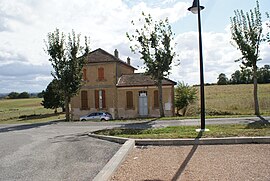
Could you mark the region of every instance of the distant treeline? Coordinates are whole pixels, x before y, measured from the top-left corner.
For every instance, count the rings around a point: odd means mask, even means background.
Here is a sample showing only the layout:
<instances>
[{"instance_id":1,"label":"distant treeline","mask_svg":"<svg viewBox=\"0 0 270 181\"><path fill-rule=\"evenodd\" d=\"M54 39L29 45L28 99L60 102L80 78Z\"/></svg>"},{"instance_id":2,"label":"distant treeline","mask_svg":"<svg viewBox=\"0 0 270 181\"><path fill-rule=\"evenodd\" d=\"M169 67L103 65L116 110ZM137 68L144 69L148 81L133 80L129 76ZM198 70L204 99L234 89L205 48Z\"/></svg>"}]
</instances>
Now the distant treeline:
<instances>
[{"instance_id":1,"label":"distant treeline","mask_svg":"<svg viewBox=\"0 0 270 181\"><path fill-rule=\"evenodd\" d=\"M32 98L37 97L42 98L43 96L43 94L41 93L35 93L21 92L22 93L14 92L9 92L11 93L4 95L6 94L1 94L2 96L2 98L11 99L17 99Z\"/></svg>"},{"instance_id":2,"label":"distant treeline","mask_svg":"<svg viewBox=\"0 0 270 181\"><path fill-rule=\"evenodd\" d=\"M253 82L253 73L251 69L240 69L242 70L237 70L232 74L230 79L228 79L226 75L223 73L219 74L217 83L218 85L237 84L252 84ZM258 83L262 83L260 84L266 83L270 83L270 65L265 65L262 67L257 69L257 77Z\"/></svg>"}]
</instances>

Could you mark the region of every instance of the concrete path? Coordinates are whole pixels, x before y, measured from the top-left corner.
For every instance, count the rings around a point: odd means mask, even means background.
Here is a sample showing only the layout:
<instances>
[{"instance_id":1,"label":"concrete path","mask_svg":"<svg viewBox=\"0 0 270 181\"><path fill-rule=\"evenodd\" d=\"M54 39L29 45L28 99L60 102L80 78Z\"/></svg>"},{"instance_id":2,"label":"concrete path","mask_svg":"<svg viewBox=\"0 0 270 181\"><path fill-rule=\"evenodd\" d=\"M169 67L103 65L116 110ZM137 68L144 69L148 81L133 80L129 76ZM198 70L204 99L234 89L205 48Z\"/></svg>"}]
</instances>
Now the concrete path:
<instances>
[{"instance_id":1,"label":"concrete path","mask_svg":"<svg viewBox=\"0 0 270 181\"><path fill-rule=\"evenodd\" d=\"M238 145L205 145L158 147L137 147L128 155L126 159L116 172L111 178L111 181L141 180L164 181L200 181L204 180L211 181L248 181L255 180L266 181L270 181L270 174L269 170L270 166L270 144L242 144Z\"/></svg>"}]
</instances>

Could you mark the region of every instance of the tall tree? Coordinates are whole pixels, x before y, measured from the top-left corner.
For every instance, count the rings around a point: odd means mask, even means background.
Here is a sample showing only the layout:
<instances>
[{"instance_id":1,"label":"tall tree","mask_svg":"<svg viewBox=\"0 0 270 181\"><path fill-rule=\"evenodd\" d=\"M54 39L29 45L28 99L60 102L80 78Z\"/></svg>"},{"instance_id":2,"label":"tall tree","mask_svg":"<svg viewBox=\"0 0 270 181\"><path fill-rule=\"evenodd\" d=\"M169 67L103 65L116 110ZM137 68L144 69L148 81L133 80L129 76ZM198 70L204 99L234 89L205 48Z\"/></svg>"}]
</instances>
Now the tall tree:
<instances>
[{"instance_id":1,"label":"tall tree","mask_svg":"<svg viewBox=\"0 0 270 181\"><path fill-rule=\"evenodd\" d=\"M17 92L12 92L8 94L8 98L13 99L17 99L19 95L19 93Z\"/></svg>"},{"instance_id":2,"label":"tall tree","mask_svg":"<svg viewBox=\"0 0 270 181\"><path fill-rule=\"evenodd\" d=\"M264 67L261 67L258 72L258 83L270 83L270 65L264 65Z\"/></svg>"},{"instance_id":3,"label":"tall tree","mask_svg":"<svg viewBox=\"0 0 270 181\"><path fill-rule=\"evenodd\" d=\"M224 73L220 73L222 74L219 74L218 79L217 77L218 81L217 84L220 85L227 85L228 83L228 79Z\"/></svg>"},{"instance_id":4,"label":"tall tree","mask_svg":"<svg viewBox=\"0 0 270 181\"><path fill-rule=\"evenodd\" d=\"M30 96L28 92L23 92L19 94L18 96L19 100L21 98L30 98Z\"/></svg>"},{"instance_id":5,"label":"tall tree","mask_svg":"<svg viewBox=\"0 0 270 181\"><path fill-rule=\"evenodd\" d=\"M51 61L54 71L52 74L57 81L58 79L59 89L64 97L65 101L66 120L69 121L70 119L70 115L69 104L72 96L76 95L81 86L82 72L82 68L85 62L85 57L89 52L88 42L85 36L85 46L80 46L80 35L76 35L74 31L70 34L68 34L68 38L67 43L64 34L59 32L59 29L56 29L54 32L48 33L48 39L46 43L45 41L46 47L46 53L50 56L49 61ZM79 58L77 57L82 56Z\"/></svg>"},{"instance_id":6,"label":"tall tree","mask_svg":"<svg viewBox=\"0 0 270 181\"><path fill-rule=\"evenodd\" d=\"M63 111L65 106L64 102L64 98L60 91L59 84L58 80L54 79L48 84L48 85L45 91L42 92L43 96L43 100L41 104L45 108L50 109L54 109L56 114L57 112L57 108L61 107Z\"/></svg>"},{"instance_id":7,"label":"tall tree","mask_svg":"<svg viewBox=\"0 0 270 181\"><path fill-rule=\"evenodd\" d=\"M266 38L265 39L269 44L270 46L270 16L268 12L266 12L266 16L268 20L268 23L267 21L266 25L268 29L267 33L266 34Z\"/></svg>"},{"instance_id":8,"label":"tall tree","mask_svg":"<svg viewBox=\"0 0 270 181\"><path fill-rule=\"evenodd\" d=\"M230 83L233 84L240 84L241 82L241 72L238 70L236 70L231 76Z\"/></svg>"},{"instance_id":9,"label":"tall tree","mask_svg":"<svg viewBox=\"0 0 270 181\"><path fill-rule=\"evenodd\" d=\"M242 52L242 57L237 60L242 62L244 68L251 68L253 73L254 95L254 101L255 115L260 115L258 98L257 75L257 61L259 61L259 47L262 40L262 25L261 14L259 8L259 3L257 0L256 4L257 4L255 8L249 12L243 13L245 12L237 10L233 12L235 12L235 16L231 18L231 32L233 41L237 44L234 45Z\"/></svg>"},{"instance_id":10,"label":"tall tree","mask_svg":"<svg viewBox=\"0 0 270 181\"><path fill-rule=\"evenodd\" d=\"M139 19L139 23L144 25L140 28L136 29L135 33L131 35L127 33L128 39L134 44L130 46L132 52L136 52L140 53L141 57L140 58L144 60L144 64L146 69L146 74L151 76L154 79L159 91L159 105L160 117L164 117L164 111L162 99L162 80L169 75L170 66L174 57L176 55L171 44L173 39L173 34L167 17L165 20L155 21L152 18L150 14L146 15L142 12L143 18ZM131 23L135 26L135 23L132 21Z\"/></svg>"},{"instance_id":11,"label":"tall tree","mask_svg":"<svg viewBox=\"0 0 270 181\"><path fill-rule=\"evenodd\" d=\"M188 86L188 84L186 84L183 82L178 82L178 84L176 88L175 89L175 105L177 109L177 114L179 114L179 112L182 108L183 112L183 116L185 116L186 113L189 105L193 103L197 98L197 89L193 87Z\"/></svg>"}]
</instances>

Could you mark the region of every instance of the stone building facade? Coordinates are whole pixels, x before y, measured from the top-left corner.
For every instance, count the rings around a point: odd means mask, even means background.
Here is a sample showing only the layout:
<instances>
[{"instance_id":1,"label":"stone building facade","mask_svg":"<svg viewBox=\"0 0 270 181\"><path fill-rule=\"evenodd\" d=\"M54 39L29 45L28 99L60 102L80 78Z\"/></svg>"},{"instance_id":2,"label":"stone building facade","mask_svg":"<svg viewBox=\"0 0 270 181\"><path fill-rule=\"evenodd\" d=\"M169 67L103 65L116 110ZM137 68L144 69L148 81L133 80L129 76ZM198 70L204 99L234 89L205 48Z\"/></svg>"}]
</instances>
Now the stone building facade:
<instances>
[{"instance_id":1,"label":"stone building facade","mask_svg":"<svg viewBox=\"0 0 270 181\"><path fill-rule=\"evenodd\" d=\"M147 76L141 73L133 73L137 69L130 65L130 59L128 58L126 63L119 58L118 52L116 49L113 55L101 49L97 49L89 53L86 63L82 70L83 72L83 85L78 95L73 97L71 100L71 111L73 120L78 120L80 116L88 114L92 112L101 111L111 113L114 119L125 118L150 117L158 117L159 113L158 90L150 76ZM166 117L167 116L174 116L174 88L175 82L165 78L162 82L163 98L163 104Z\"/></svg>"}]
</instances>

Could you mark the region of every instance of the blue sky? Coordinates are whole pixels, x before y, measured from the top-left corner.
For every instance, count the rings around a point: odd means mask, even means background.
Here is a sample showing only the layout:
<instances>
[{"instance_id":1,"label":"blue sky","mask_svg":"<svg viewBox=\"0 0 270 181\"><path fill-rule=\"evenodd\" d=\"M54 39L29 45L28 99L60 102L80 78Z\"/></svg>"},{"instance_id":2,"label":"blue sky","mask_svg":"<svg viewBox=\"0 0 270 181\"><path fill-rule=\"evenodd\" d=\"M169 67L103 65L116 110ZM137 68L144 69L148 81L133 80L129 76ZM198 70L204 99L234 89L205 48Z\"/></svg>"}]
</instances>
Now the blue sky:
<instances>
[{"instance_id":1,"label":"blue sky","mask_svg":"<svg viewBox=\"0 0 270 181\"><path fill-rule=\"evenodd\" d=\"M0 0L0 93L7 93L13 91L19 91L38 92L44 90L48 84L52 79L51 73L52 69L48 57L44 51L44 40L49 32L54 31L56 27L68 34L73 28L76 33L81 33L82 35L90 36L91 41L90 46L91 50L101 48L111 53L117 48L121 59L124 60L129 56L133 66L139 67L144 63L139 59L139 55L135 55L129 51L129 42L124 34L128 31L132 31L132 27L129 21L138 19L142 11L151 14L154 19L162 19L168 16L174 32L176 45L175 50L181 62L179 66L172 66L170 78L175 81L183 81L191 85L199 83L198 46L197 16L187 11L187 8L192 5L192 0L110 0L41 0L37 1L33 0ZM230 44L230 17L234 15L234 9L242 9L246 12L255 7L255 0L201 0L201 5L206 6L202 13L203 45L205 76L205 82L216 82L219 74L224 73L229 77L235 70L239 69L239 64L233 61L241 56L240 52ZM261 44L261 56L262 60L258 65L270 64L270 44ZM265 22L265 11L270 12L270 0L259 0L261 13ZM139 71L143 71L140 67Z\"/></svg>"}]
</instances>

